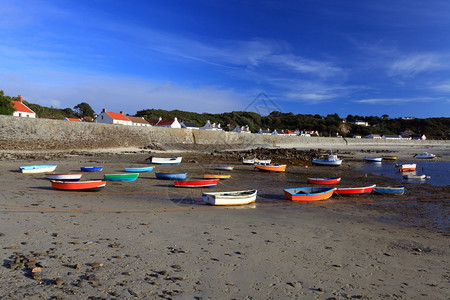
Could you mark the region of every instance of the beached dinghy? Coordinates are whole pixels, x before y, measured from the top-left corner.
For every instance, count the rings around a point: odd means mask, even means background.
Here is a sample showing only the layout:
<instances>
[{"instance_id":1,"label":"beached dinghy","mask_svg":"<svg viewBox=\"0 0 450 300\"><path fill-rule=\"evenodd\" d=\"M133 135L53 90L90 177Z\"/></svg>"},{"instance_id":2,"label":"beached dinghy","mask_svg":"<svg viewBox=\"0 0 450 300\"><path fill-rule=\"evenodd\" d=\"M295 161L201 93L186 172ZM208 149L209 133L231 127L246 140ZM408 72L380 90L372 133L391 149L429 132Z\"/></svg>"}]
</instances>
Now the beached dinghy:
<instances>
[{"instance_id":1,"label":"beached dinghy","mask_svg":"<svg viewBox=\"0 0 450 300\"><path fill-rule=\"evenodd\" d=\"M20 166L19 169L22 173L29 173L27 174L36 173L43 173L52 172L56 169L57 165L30 165L28 166Z\"/></svg>"},{"instance_id":2,"label":"beached dinghy","mask_svg":"<svg viewBox=\"0 0 450 300\"><path fill-rule=\"evenodd\" d=\"M333 155L329 154L327 159L312 159L312 163L317 165L332 166L340 166L342 163L342 159L338 159L337 155Z\"/></svg>"},{"instance_id":3,"label":"beached dinghy","mask_svg":"<svg viewBox=\"0 0 450 300\"><path fill-rule=\"evenodd\" d=\"M376 185L374 183L374 185L363 187L350 187L336 188L336 191L335 189L334 194L343 195L348 195L363 194L367 194L372 192Z\"/></svg>"},{"instance_id":4,"label":"beached dinghy","mask_svg":"<svg viewBox=\"0 0 450 300\"><path fill-rule=\"evenodd\" d=\"M297 201L314 201L325 200L331 197L335 189L336 188L322 187L303 187L301 188L297 188L285 189L284 192L285 195L288 200Z\"/></svg>"},{"instance_id":5,"label":"beached dinghy","mask_svg":"<svg viewBox=\"0 0 450 300\"><path fill-rule=\"evenodd\" d=\"M408 172L415 171L416 169L416 164L414 163L400 163L395 165L401 173L402 172Z\"/></svg>"},{"instance_id":6,"label":"beached dinghy","mask_svg":"<svg viewBox=\"0 0 450 300\"><path fill-rule=\"evenodd\" d=\"M125 172L139 173L142 172L149 172L153 170L155 168L153 167L139 167L137 168L125 168Z\"/></svg>"},{"instance_id":7,"label":"beached dinghy","mask_svg":"<svg viewBox=\"0 0 450 300\"><path fill-rule=\"evenodd\" d=\"M428 178L429 178L431 177L424 174L420 175L412 174L405 174L407 175L403 175L403 178L407 180L424 180Z\"/></svg>"},{"instance_id":8,"label":"beached dinghy","mask_svg":"<svg viewBox=\"0 0 450 300\"><path fill-rule=\"evenodd\" d=\"M98 172L103 170L103 167L101 166L87 166L83 167L80 167L81 171L88 172Z\"/></svg>"},{"instance_id":9,"label":"beached dinghy","mask_svg":"<svg viewBox=\"0 0 450 300\"><path fill-rule=\"evenodd\" d=\"M167 173L155 172L155 174L156 178L160 179L169 180L182 180L186 179L187 175L187 173Z\"/></svg>"},{"instance_id":10,"label":"beached dinghy","mask_svg":"<svg viewBox=\"0 0 450 300\"><path fill-rule=\"evenodd\" d=\"M95 180L91 181L52 181L51 183L53 188L63 190L97 190L102 188L106 185L106 181L98 180Z\"/></svg>"},{"instance_id":11,"label":"beached dinghy","mask_svg":"<svg viewBox=\"0 0 450 300\"><path fill-rule=\"evenodd\" d=\"M108 181L134 181L138 178L139 174L140 173L121 173L119 174L106 174L104 175L104 179Z\"/></svg>"},{"instance_id":12,"label":"beached dinghy","mask_svg":"<svg viewBox=\"0 0 450 300\"><path fill-rule=\"evenodd\" d=\"M215 167L214 168L214 169L219 170L231 171L235 168L232 166L217 166Z\"/></svg>"},{"instance_id":13,"label":"beached dinghy","mask_svg":"<svg viewBox=\"0 0 450 300\"><path fill-rule=\"evenodd\" d=\"M311 184L315 184L332 185L337 184L341 181L341 177L337 177L339 178L307 178L307 182Z\"/></svg>"},{"instance_id":14,"label":"beached dinghy","mask_svg":"<svg viewBox=\"0 0 450 300\"><path fill-rule=\"evenodd\" d=\"M174 186L178 187L195 188L209 188L214 187L218 184L219 180L220 179L209 179L211 180L207 180L187 181L174 181Z\"/></svg>"},{"instance_id":15,"label":"beached dinghy","mask_svg":"<svg viewBox=\"0 0 450 300\"><path fill-rule=\"evenodd\" d=\"M424 153L414 155L415 158L420 159L435 159L436 157L436 155L426 152L422 152Z\"/></svg>"},{"instance_id":16,"label":"beached dinghy","mask_svg":"<svg viewBox=\"0 0 450 300\"><path fill-rule=\"evenodd\" d=\"M151 157L150 162L154 164L169 165L177 165L181 163L182 159L182 157L164 158Z\"/></svg>"},{"instance_id":17,"label":"beached dinghy","mask_svg":"<svg viewBox=\"0 0 450 300\"><path fill-rule=\"evenodd\" d=\"M397 160L398 157L396 156L382 156L382 159L385 160Z\"/></svg>"},{"instance_id":18,"label":"beached dinghy","mask_svg":"<svg viewBox=\"0 0 450 300\"><path fill-rule=\"evenodd\" d=\"M204 202L213 205L244 205L249 204L255 202L257 194L257 190L247 190L243 191L222 192L208 193L203 193L202 197Z\"/></svg>"},{"instance_id":19,"label":"beached dinghy","mask_svg":"<svg viewBox=\"0 0 450 300\"><path fill-rule=\"evenodd\" d=\"M405 190L405 187L403 186L391 186L383 187L377 186L373 188L373 193L391 195L403 195Z\"/></svg>"},{"instance_id":20,"label":"beached dinghy","mask_svg":"<svg viewBox=\"0 0 450 300\"><path fill-rule=\"evenodd\" d=\"M231 175L212 174L205 174L203 178L206 179L215 179L226 180L231 178Z\"/></svg>"},{"instance_id":21,"label":"beached dinghy","mask_svg":"<svg viewBox=\"0 0 450 300\"><path fill-rule=\"evenodd\" d=\"M271 162L271 160L270 159L264 160L260 160L256 158L250 159L244 159L243 157L242 162L243 164L250 165L254 165L259 163L260 164L270 164Z\"/></svg>"},{"instance_id":22,"label":"beached dinghy","mask_svg":"<svg viewBox=\"0 0 450 300\"><path fill-rule=\"evenodd\" d=\"M46 173L45 175L47 179L53 180L64 181L75 181L80 180L81 176L82 178L82 173Z\"/></svg>"},{"instance_id":23,"label":"beached dinghy","mask_svg":"<svg viewBox=\"0 0 450 300\"><path fill-rule=\"evenodd\" d=\"M383 158L381 157L366 157L363 159L367 162L381 162Z\"/></svg>"},{"instance_id":24,"label":"beached dinghy","mask_svg":"<svg viewBox=\"0 0 450 300\"><path fill-rule=\"evenodd\" d=\"M286 165L274 164L258 164L254 166L261 171L284 172L286 168Z\"/></svg>"}]
</instances>

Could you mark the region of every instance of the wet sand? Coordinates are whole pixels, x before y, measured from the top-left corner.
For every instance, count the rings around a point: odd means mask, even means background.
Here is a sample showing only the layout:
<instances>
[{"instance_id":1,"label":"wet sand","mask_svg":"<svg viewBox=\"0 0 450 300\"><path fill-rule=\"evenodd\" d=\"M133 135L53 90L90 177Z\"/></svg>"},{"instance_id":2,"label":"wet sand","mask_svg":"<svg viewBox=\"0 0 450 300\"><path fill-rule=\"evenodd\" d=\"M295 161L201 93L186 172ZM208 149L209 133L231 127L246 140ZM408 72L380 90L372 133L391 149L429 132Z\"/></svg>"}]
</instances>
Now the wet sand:
<instances>
[{"instance_id":1,"label":"wet sand","mask_svg":"<svg viewBox=\"0 0 450 300\"><path fill-rule=\"evenodd\" d=\"M416 222L423 212L416 209L420 200L437 202L447 209L449 191L423 185L417 189L409 189L401 197L369 196L336 197L315 203L296 203L285 200L282 189L292 187L306 186L306 177L342 176L341 186L369 185L375 183L381 185L393 184L391 179L353 171L351 161L338 168L317 167L300 165L288 166L287 172L279 174L261 172L218 155L181 154L184 162L178 166L156 166L154 171L141 174L136 182L109 182L100 192L73 192L53 190L42 174L22 174L17 171L20 165L58 163L57 172L73 172L86 165L104 165L103 173L83 173L83 180L103 178L103 174L121 172L127 167L150 165L146 161L149 153L100 153L90 156L67 155L63 158L38 161L22 160L1 161L0 241L3 265L0 269L0 285L5 299L78 299L82 298L109 299L157 298L204 299L277 299L296 298L309 299L384 298L423 299L449 299L448 234L428 222ZM170 181L156 180L154 172L188 171L189 179L199 178L206 173L215 173L213 166L231 164L235 166L231 180L223 181L214 189L183 189L173 187ZM256 205L224 208L205 205L201 200L201 192L253 189L259 190ZM356 160L367 153L342 154ZM416 210L403 208L413 202Z\"/></svg>"}]
</instances>

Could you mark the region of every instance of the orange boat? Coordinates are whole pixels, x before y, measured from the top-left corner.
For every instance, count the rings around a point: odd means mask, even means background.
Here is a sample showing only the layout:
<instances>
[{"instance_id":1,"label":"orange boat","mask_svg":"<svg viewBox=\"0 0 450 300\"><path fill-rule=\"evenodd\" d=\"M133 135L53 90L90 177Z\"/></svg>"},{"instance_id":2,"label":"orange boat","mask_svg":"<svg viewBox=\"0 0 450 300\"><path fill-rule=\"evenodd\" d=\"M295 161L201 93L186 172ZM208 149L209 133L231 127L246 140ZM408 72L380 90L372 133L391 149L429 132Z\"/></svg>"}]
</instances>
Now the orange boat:
<instances>
[{"instance_id":1,"label":"orange boat","mask_svg":"<svg viewBox=\"0 0 450 300\"><path fill-rule=\"evenodd\" d=\"M286 165L272 164L268 165L258 164L254 166L261 171L265 171L280 172L284 172L286 168Z\"/></svg>"},{"instance_id":2,"label":"orange boat","mask_svg":"<svg viewBox=\"0 0 450 300\"><path fill-rule=\"evenodd\" d=\"M87 181L53 181L55 180L51 181L52 187L56 189L67 190L96 190L102 188L106 185L106 181L99 180Z\"/></svg>"},{"instance_id":3,"label":"orange boat","mask_svg":"<svg viewBox=\"0 0 450 300\"><path fill-rule=\"evenodd\" d=\"M408 172L415 171L416 169L416 164L414 163L402 163L400 164L396 164L396 166L400 172Z\"/></svg>"},{"instance_id":4,"label":"orange boat","mask_svg":"<svg viewBox=\"0 0 450 300\"><path fill-rule=\"evenodd\" d=\"M205 174L204 177L204 179L215 179L226 180L232 177L230 176L232 175L227 175L211 174Z\"/></svg>"},{"instance_id":5,"label":"orange boat","mask_svg":"<svg viewBox=\"0 0 450 300\"><path fill-rule=\"evenodd\" d=\"M284 190L285 195L288 200L297 201L312 201L325 200L331 197L336 189L337 188L321 187L305 187L301 188L293 188Z\"/></svg>"}]
</instances>

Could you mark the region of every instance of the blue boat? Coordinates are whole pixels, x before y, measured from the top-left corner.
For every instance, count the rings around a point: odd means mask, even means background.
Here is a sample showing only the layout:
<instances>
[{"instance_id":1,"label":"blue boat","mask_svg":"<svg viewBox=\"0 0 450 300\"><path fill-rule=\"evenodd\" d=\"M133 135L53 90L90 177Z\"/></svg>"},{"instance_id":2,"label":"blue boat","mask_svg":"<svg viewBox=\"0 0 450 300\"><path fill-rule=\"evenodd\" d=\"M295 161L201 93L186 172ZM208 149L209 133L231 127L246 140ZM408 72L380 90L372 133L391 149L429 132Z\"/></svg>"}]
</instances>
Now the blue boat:
<instances>
[{"instance_id":1,"label":"blue boat","mask_svg":"<svg viewBox=\"0 0 450 300\"><path fill-rule=\"evenodd\" d=\"M153 170L155 168L153 167L142 167L138 168L125 168L125 172L131 172L135 173L138 172L136 173L143 172L149 172Z\"/></svg>"},{"instance_id":2,"label":"blue boat","mask_svg":"<svg viewBox=\"0 0 450 300\"><path fill-rule=\"evenodd\" d=\"M81 171L90 172L96 172L104 170L102 166L91 166L89 167L80 167Z\"/></svg>"},{"instance_id":3,"label":"blue boat","mask_svg":"<svg viewBox=\"0 0 450 300\"><path fill-rule=\"evenodd\" d=\"M155 172L155 174L158 179L173 180L182 180L186 179L187 175L187 173L165 173Z\"/></svg>"},{"instance_id":4,"label":"blue boat","mask_svg":"<svg viewBox=\"0 0 450 300\"><path fill-rule=\"evenodd\" d=\"M373 190L374 193L392 195L402 195L404 194L405 186L391 186L385 187L376 186Z\"/></svg>"}]
</instances>

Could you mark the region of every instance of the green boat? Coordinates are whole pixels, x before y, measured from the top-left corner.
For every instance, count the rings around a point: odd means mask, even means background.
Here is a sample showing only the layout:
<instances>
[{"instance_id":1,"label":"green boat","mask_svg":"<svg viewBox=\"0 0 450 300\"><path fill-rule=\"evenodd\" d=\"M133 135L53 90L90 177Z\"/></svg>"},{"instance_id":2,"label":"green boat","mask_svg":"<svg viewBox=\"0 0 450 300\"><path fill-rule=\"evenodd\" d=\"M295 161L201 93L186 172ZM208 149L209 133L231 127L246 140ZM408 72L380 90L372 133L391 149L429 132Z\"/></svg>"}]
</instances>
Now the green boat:
<instances>
[{"instance_id":1,"label":"green boat","mask_svg":"<svg viewBox=\"0 0 450 300\"><path fill-rule=\"evenodd\" d=\"M108 181L133 181L137 179L139 175L139 173L125 173L123 174L106 174L104 175L104 179Z\"/></svg>"}]
</instances>

